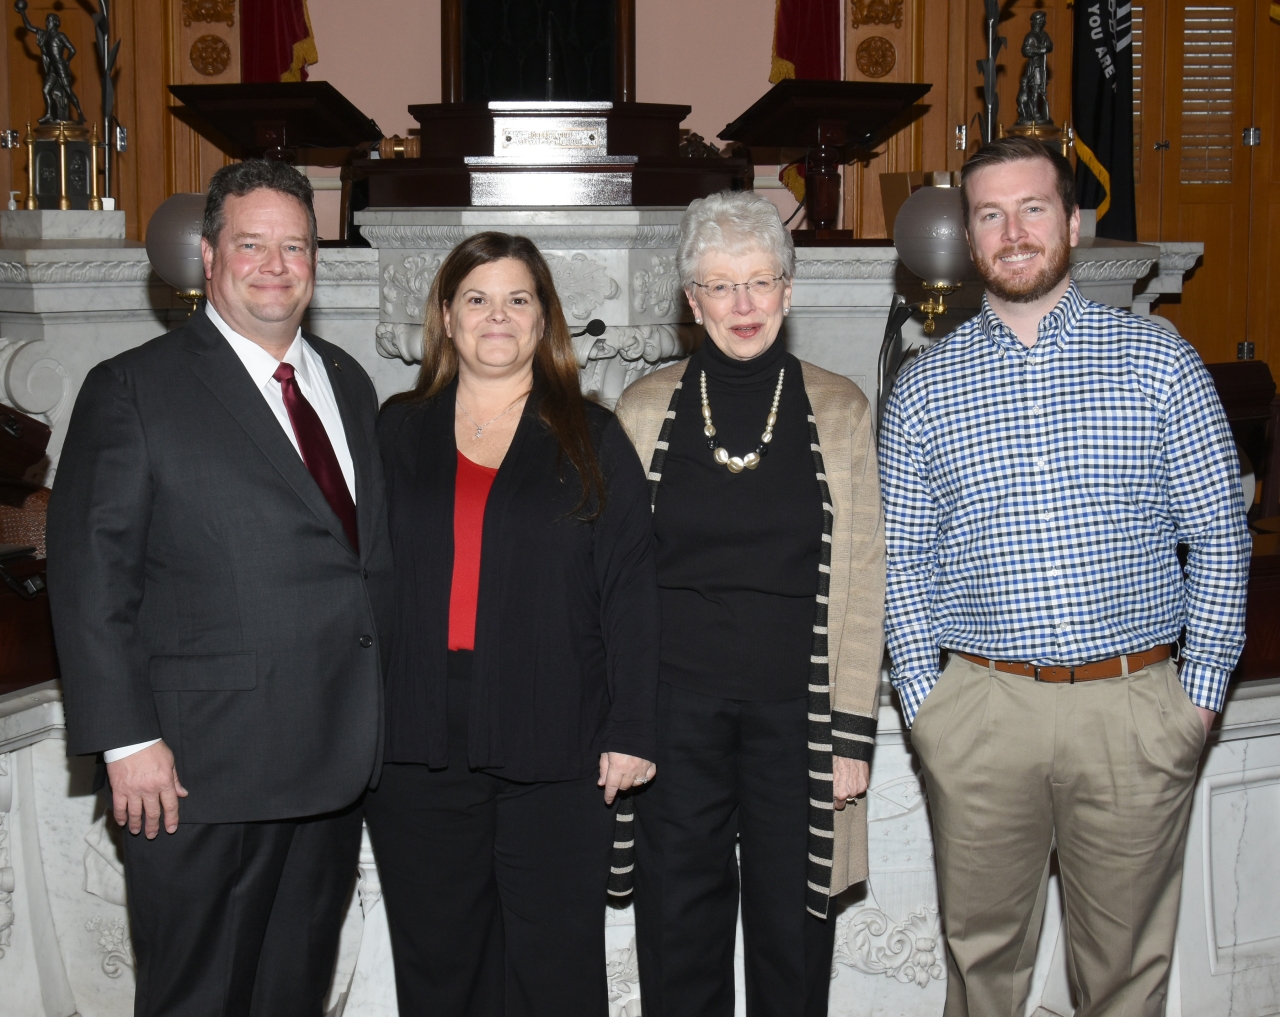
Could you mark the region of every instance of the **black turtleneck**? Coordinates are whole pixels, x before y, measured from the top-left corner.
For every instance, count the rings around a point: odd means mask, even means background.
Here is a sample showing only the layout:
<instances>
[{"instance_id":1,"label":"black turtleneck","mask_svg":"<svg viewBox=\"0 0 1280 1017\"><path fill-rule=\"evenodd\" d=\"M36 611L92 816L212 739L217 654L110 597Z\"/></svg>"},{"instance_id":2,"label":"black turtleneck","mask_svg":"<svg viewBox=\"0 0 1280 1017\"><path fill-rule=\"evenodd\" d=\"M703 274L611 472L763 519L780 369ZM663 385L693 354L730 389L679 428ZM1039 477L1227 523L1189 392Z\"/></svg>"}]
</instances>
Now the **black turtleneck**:
<instances>
[{"instance_id":1,"label":"black turtleneck","mask_svg":"<svg viewBox=\"0 0 1280 1017\"><path fill-rule=\"evenodd\" d=\"M806 696L822 524L821 500L808 438L807 403L799 361L778 342L750 361L732 360L707 337L692 357L686 372L656 501L654 518L662 612L662 680L689 690L717 697L761 701ZM731 455L743 456L758 446L780 370L787 369L772 443L759 468L735 474L715 462L703 436L699 377L706 370L708 397L718 440Z\"/></svg>"}]
</instances>

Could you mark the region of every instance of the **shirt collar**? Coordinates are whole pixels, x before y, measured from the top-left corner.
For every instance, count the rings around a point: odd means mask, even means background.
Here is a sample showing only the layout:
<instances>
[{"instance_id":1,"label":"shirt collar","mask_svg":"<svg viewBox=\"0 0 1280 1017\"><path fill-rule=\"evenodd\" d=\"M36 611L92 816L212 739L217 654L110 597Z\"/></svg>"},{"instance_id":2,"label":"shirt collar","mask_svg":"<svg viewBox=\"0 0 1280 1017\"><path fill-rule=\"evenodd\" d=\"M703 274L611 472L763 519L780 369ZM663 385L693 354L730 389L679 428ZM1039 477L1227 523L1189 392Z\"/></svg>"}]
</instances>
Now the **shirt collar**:
<instances>
[{"instance_id":1,"label":"shirt collar","mask_svg":"<svg viewBox=\"0 0 1280 1017\"><path fill-rule=\"evenodd\" d=\"M206 300L205 309L210 320L224 337L242 362L257 388L264 388L272 379L280 363L258 344L236 332L218 313L212 303ZM302 339L300 326L293 342L282 359L295 368L295 372L302 382L309 383L312 379L312 365L308 356L309 348Z\"/></svg>"},{"instance_id":2,"label":"shirt collar","mask_svg":"<svg viewBox=\"0 0 1280 1017\"><path fill-rule=\"evenodd\" d=\"M1076 323L1080 320L1088 303L1072 280L1063 296L1049 313L1044 316L1039 324L1037 342L1033 349L1037 351L1063 348ZM1001 349L1025 354L1031 352L1022 345L1013 332L992 308L984 293L980 315L983 331L990 340Z\"/></svg>"}]
</instances>

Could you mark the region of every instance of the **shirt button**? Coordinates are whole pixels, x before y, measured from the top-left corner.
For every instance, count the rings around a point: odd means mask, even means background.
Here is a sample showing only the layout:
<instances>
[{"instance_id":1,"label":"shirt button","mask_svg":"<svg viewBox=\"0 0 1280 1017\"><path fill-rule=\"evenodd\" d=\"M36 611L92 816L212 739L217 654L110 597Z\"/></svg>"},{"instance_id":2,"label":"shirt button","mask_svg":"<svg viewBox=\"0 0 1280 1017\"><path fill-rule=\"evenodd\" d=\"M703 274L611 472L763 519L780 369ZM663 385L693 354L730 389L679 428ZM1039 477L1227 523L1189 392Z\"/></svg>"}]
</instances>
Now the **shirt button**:
<instances>
[{"instance_id":1,"label":"shirt button","mask_svg":"<svg viewBox=\"0 0 1280 1017\"><path fill-rule=\"evenodd\" d=\"M1036 461L1037 468L1042 470L1046 468L1047 461L1045 458L1041 458Z\"/></svg>"},{"instance_id":2,"label":"shirt button","mask_svg":"<svg viewBox=\"0 0 1280 1017\"><path fill-rule=\"evenodd\" d=\"M1048 572L1049 577L1055 578L1060 575L1060 570L1057 568L1051 568Z\"/></svg>"},{"instance_id":3,"label":"shirt button","mask_svg":"<svg viewBox=\"0 0 1280 1017\"><path fill-rule=\"evenodd\" d=\"M1037 416L1041 414L1041 407L1037 404L1033 404L1031 407L1032 414Z\"/></svg>"},{"instance_id":4,"label":"shirt button","mask_svg":"<svg viewBox=\"0 0 1280 1017\"><path fill-rule=\"evenodd\" d=\"M1051 512L1046 511L1042 513L1042 520L1048 523L1051 519Z\"/></svg>"},{"instance_id":5,"label":"shirt button","mask_svg":"<svg viewBox=\"0 0 1280 1017\"><path fill-rule=\"evenodd\" d=\"M1058 635L1065 635L1068 630L1068 626L1064 623L1065 624L1060 624L1056 627L1056 631Z\"/></svg>"},{"instance_id":6,"label":"shirt button","mask_svg":"<svg viewBox=\"0 0 1280 1017\"><path fill-rule=\"evenodd\" d=\"M362 572L362 578L367 581L369 577L369 571L365 568Z\"/></svg>"},{"instance_id":7,"label":"shirt button","mask_svg":"<svg viewBox=\"0 0 1280 1017\"><path fill-rule=\"evenodd\" d=\"M363 648L368 648L372 646L373 642L372 637L366 634L361 636L359 639L359 645Z\"/></svg>"}]
</instances>

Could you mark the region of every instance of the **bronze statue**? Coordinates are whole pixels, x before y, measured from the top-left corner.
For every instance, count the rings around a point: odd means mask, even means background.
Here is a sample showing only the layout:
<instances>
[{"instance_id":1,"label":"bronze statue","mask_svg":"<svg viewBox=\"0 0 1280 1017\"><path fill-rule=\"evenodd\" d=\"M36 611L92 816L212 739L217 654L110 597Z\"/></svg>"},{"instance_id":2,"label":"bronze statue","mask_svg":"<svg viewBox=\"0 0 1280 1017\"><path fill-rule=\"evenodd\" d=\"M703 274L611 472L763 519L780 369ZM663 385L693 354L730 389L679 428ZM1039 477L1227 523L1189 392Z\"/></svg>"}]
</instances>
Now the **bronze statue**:
<instances>
[{"instance_id":1,"label":"bronze statue","mask_svg":"<svg viewBox=\"0 0 1280 1017\"><path fill-rule=\"evenodd\" d=\"M76 55L76 50L67 36L60 29L61 22L57 14L51 13L47 16L45 31L38 28L27 19L28 0L15 0L14 9L20 14L24 27L34 34L43 61L44 75L43 93L46 104L46 113L38 122L46 124L69 120L70 108L74 107L78 117L77 122L82 123L86 120L72 87L69 60Z\"/></svg>"},{"instance_id":2,"label":"bronze statue","mask_svg":"<svg viewBox=\"0 0 1280 1017\"><path fill-rule=\"evenodd\" d=\"M1047 96L1047 55L1053 51L1053 43L1045 29L1046 15L1043 11L1035 11L1031 16L1031 29L1024 39L1021 52L1029 61L1022 76L1016 102L1018 114L1017 125L1052 124Z\"/></svg>"}]
</instances>

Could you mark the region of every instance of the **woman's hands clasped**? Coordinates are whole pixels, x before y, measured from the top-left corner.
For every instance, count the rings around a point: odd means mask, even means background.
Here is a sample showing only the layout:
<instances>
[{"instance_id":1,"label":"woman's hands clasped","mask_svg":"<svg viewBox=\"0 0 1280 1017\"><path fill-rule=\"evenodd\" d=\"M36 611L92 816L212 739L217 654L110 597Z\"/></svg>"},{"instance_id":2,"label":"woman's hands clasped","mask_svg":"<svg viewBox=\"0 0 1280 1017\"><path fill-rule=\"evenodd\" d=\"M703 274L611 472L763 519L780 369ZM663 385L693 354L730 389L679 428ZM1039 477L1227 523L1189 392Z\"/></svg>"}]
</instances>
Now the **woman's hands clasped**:
<instances>
[{"instance_id":1,"label":"woman's hands clasped","mask_svg":"<svg viewBox=\"0 0 1280 1017\"><path fill-rule=\"evenodd\" d=\"M598 786L604 787L604 798L606 803L611 805L619 791L643 785L653 779L656 773L656 765L642 758L617 752L603 752L600 757Z\"/></svg>"},{"instance_id":2,"label":"woman's hands clasped","mask_svg":"<svg viewBox=\"0 0 1280 1017\"><path fill-rule=\"evenodd\" d=\"M869 783L869 765L866 761L849 759L844 757L833 756L833 805L836 810L843 810L848 802L865 793Z\"/></svg>"}]
</instances>

